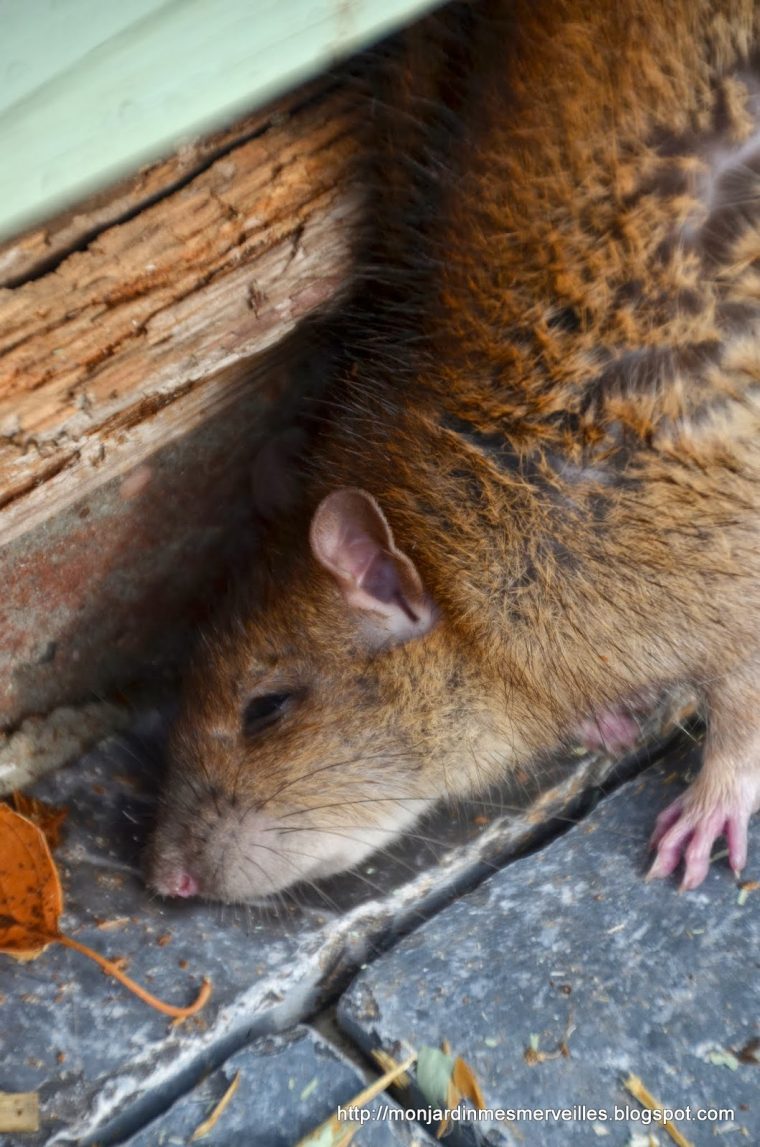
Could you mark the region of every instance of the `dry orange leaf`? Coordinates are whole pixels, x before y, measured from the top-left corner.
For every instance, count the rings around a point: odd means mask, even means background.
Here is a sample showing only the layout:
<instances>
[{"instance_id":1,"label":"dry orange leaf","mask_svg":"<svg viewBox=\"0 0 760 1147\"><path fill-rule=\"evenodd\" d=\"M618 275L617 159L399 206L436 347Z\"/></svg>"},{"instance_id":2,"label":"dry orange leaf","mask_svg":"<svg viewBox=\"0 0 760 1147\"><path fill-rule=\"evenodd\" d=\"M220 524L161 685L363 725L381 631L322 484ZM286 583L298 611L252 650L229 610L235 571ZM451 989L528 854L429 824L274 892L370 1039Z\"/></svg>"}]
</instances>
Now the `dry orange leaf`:
<instances>
[{"instance_id":1,"label":"dry orange leaf","mask_svg":"<svg viewBox=\"0 0 760 1147\"><path fill-rule=\"evenodd\" d=\"M484 1110L486 1106L485 1097L474 1073L468 1064L460 1056L455 1059L449 1089L449 1104L454 1107L458 1106L462 1099L470 1099L475 1109Z\"/></svg>"},{"instance_id":2,"label":"dry orange leaf","mask_svg":"<svg viewBox=\"0 0 760 1147\"><path fill-rule=\"evenodd\" d=\"M147 1003L168 1015L182 1020L202 1009L210 994L211 984L205 979L197 998L189 1007L180 1008L164 1003L133 981L116 964L60 931L59 918L64 904L59 876L42 829L4 803L0 803L0 952L22 961L37 958L51 943L56 942L88 956Z\"/></svg>"},{"instance_id":3,"label":"dry orange leaf","mask_svg":"<svg viewBox=\"0 0 760 1147\"><path fill-rule=\"evenodd\" d=\"M63 906L62 891L58 875L43 831L29 820L15 812L6 803L0 803L0 949L20 960L35 959L58 935L58 922Z\"/></svg>"},{"instance_id":4,"label":"dry orange leaf","mask_svg":"<svg viewBox=\"0 0 760 1147\"><path fill-rule=\"evenodd\" d=\"M10 798L11 806L16 812L30 820L42 830L51 850L55 849L60 842L61 828L68 814L68 809L57 807L20 791L15 791Z\"/></svg>"}]
</instances>

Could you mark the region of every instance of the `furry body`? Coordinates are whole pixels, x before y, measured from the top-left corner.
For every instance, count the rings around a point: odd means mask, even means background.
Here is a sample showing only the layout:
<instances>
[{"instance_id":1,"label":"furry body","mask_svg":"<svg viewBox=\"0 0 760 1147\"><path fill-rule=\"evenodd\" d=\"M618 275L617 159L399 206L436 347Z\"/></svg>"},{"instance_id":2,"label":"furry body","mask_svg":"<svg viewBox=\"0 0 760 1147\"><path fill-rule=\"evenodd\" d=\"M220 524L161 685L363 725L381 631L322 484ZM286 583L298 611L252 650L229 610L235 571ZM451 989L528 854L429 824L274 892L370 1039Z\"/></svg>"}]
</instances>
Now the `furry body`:
<instances>
[{"instance_id":1,"label":"furry body","mask_svg":"<svg viewBox=\"0 0 760 1147\"><path fill-rule=\"evenodd\" d=\"M288 526L269 570L263 565L250 598L197 663L175 737L169 807L153 848L153 882L163 892L250 899L352 864L402 829L437 796L469 793L568 739L584 720L625 711L641 697L686 681L698 691L709 722L705 766L684 800L660 820L654 875L666 875L684 856L686 887L703 879L713 839L725 831L734 868L744 864L747 819L760 801L757 733L747 723L760 693L760 73L754 71L760 17L752 4L667 0L519 2L456 7L410 36L390 78L390 111L377 113L387 195L363 290L364 327L335 418L310 461L309 501ZM272 720L241 718L252 697L286 697Z\"/></svg>"}]
</instances>

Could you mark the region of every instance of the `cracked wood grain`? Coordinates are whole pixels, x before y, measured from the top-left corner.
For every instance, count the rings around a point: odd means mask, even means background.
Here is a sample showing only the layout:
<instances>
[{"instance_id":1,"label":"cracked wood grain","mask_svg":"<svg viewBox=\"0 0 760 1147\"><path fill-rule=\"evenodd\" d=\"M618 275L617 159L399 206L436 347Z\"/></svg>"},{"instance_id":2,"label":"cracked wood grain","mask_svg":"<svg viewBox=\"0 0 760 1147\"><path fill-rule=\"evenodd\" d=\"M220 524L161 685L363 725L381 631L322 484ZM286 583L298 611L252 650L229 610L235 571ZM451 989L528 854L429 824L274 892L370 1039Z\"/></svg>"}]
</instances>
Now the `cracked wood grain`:
<instances>
[{"instance_id":1,"label":"cracked wood grain","mask_svg":"<svg viewBox=\"0 0 760 1147\"><path fill-rule=\"evenodd\" d=\"M159 446L149 430L156 413L174 407L174 416L161 419L160 441L186 433L185 398L227 369L280 343L302 317L334 298L348 278L352 235L359 206L353 175L359 140L351 101L343 91L312 98L293 115L272 115L266 128L216 159L196 177L122 223L109 227L47 274L0 294L0 543L44 520L52 501L58 506L81 493L80 480L104 481ZM139 429L132 452L122 450L127 435Z\"/></svg>"},{"instance_id":2,"label":"cracked wood grain","mask_svg":"<svg viewBox=\"0 0 760 1147\"><path fill-rule=\"evenodd\" d=\"M286 95L274 105L259 110L216 132L188 140L175 151L158 161L147 165L118 183L90 196L82 202L22 234L0 243L0 287L16 287L51 272L70 254L86 248L99 233L131 218L136 214L184 186L226 153L299 113L307 104L324 99L329 90L324 83L312 83Z\"/></svg>"}]
</instances>

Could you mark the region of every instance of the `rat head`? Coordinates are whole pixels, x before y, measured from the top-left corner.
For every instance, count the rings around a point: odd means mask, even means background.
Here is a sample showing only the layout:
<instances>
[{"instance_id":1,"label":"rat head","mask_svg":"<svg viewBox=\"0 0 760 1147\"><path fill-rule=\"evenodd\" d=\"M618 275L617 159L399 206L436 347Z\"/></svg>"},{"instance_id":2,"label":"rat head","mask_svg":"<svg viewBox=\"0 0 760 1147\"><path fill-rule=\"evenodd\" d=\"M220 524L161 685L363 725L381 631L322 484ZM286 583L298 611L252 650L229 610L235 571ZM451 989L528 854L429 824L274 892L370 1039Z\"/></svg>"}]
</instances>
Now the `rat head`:
<instances>
[{"instance_id":1,"label":"rat head","mask_svg":"<svg viewBox=\"0 0 760 1147\"><path fill-rule=\"evenodd\" d=\"M173 733L162 812L149 853L149 881L162 894L240 901L255 901L301 880L309 881L352 867L373 850L388 843L442 793L441 727L450 726L453 741L461 743L462 700L452 682L462 677L447 652L445 628L411 558L397 547L384 513L369 493L343 488L328 495L318 507L300 544L258 595L253 608L236 613L218 635L207 642L190 675L182 713Z\"/></svg>"}]
</instances>

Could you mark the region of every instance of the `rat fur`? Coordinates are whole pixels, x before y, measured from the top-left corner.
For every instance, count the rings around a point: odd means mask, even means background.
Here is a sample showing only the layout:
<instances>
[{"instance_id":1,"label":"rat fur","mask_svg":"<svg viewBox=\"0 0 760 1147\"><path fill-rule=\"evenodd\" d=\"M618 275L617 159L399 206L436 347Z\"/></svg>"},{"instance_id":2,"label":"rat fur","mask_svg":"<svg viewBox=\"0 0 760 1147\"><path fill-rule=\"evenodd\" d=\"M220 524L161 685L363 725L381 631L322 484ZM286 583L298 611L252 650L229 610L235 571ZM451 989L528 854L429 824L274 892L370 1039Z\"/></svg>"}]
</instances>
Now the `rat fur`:
<instances>
[{"instance_id":1,"label":"rat fur","mask_svg":"<svg viewBox=\"0 0 760 1147\"><path fill-rule=\"evenodd\" d=\"M693 888L705 878L713 841L724 833L735 872L745 864L748 820L760 803L759 739L752 716L760 691L760 500L758 439L760 360L760 21L756 5L738 0L485 0L453 7L410 31L369 104L377 136L378 222L355 307L362 320L331 417L309 461L307 492L196 656L173 737L166 797L148 862L150 883L163 894L247 902L351 866L411 824L435 799L472 794L591 727L622 741L640 700L685 683L698 694L708 725L702 773L656 823L652 876L667 876L683 861L682 887Z\"/></svg>"}]
</instances>

